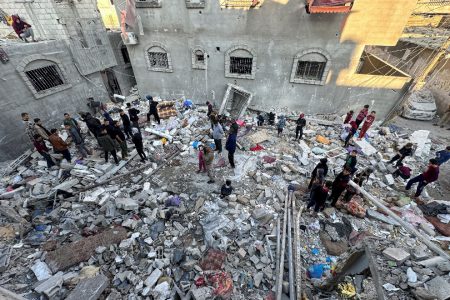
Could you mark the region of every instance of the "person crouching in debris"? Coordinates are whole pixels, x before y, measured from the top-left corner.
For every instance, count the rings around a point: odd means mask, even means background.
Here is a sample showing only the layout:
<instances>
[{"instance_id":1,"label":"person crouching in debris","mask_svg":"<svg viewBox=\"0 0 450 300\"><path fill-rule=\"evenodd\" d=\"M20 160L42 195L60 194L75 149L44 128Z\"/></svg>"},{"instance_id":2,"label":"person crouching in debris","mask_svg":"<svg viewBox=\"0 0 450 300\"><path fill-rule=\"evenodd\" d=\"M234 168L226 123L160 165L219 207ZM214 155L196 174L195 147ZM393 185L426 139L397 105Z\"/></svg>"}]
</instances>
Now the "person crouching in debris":
<instances>
[{"instance_id":1,"label":"person crouching in debris","mask_svg":"<svg viewBox=\"0 0 450 300\"><path fill-rule=\"evenodd\" d=\"M325 204L328 197L329 190L332 185L331 181L327 181L325 182L324 182L319 186L317 188L310 200L307 206L308 211L311 207L315 206L314 207L314 212L317 213L325 208Z\"/></svg>"},{"instance_id":2,"label":"person crouching in debris","mask_svg":"<svg viewBox=\"0 0 450 300\"><path fill-rule=\"evenodd\" d=\"M361 140L365 135L367 131L371 126L375 120L376 112L374 111L372 111L366 118L360 131L359 134L358 140Z\"/></svg>"},{"instance_id":3,"label":"person crouching in debris","mask_svg":"<svg viewBox=\"0 0 450 300\"><path fill-rule=\"evenodd\" d=\"M260 112L258 112L257 115L257 126L263 126L264 122L264 118Z\"/></svg>"},{"instance_id":4,"label":"person crouching in debris","mask_svg":"<svg viewBox=\"0 0 450 300\"><path fill-rule=\"evenodd\" d=\"M32 42L35 42L34 35L34 33L31 25L25 22L17 15L13 15L12 18L12 26L14 30L19 37L21 39L26 42L28 42L27 38L31 37L32 38Z\"/></svg>"},{"instance_id":5,"label":"person crouching in debris","mask_svg":"<svg viewBox=\"0 0 450 300\"><path fill-rule=\"evenodd\" d=\"M329 198L331 201L331 206L334 207L339 198L343 192L346 188L350 179L351 170L347 168L344 168L342 172L338 174L333 182L332 186L332 190L331 194Z\"/></svg>"},{"instance_id":6,"label":"person crouching in debris","mask_svg":"<svg viewBox=\"0 0 450 300\"><path fill-rule=\"evenodd\" d=\"M71 155L69 149L68 151L69 144L63 141L61 137L58 134L58 130L56 129L50 129L51 135L49 136L49 140L52 145L53 148L55 153L62 154L65 159L70 163L71 163Z\"/></svg>"},{"instance_id":7,"label":"person crouching in debris","mask_svg":"<svg viewBox=\"0 0 450 300\"><path fill-rule=\"evenodd\" d=\"M199 170L198 168L197 173L204 172L206 172L206 168L204 156L205 156L205 151L204 146L200 145L199 147L198 145L198 160Z\"/></svg>"},{"instance_id":8,"label":"person crouching in debris","mask_svg":"<svg viewBox=\"0 0 450 300\"><path fill-rule=\"evenodd\" d=\"M358 184L361 188L363 184L363 183L368 181L370 176L373 172L373 168L369 167L367 168L366 168L361 172L357 174L356 174L354 181L356 182L355 180L358 180L359 183Z\"/></svg>"},{"instance_id":9,"label":"person crouching in debris","mask_svg":"<svg viewBox=\"0 0 450 300\"><path fill-rule=\"evenodd\" d=\"M113 139L109 136L107 132L106 127L103 127L99 136L98 137L98 141L105 154L105 161L107 164L109 157L109 153L111 153L117 166L119 163L117 156L116 150L115 149L115 145Z\"/></svg>"},{"instance_id":10,"label":"person crouching in debris","mask_svg":"<svg viewBox=\"0 0 450 300\"><path fill-rule=\"evenodd\" d=\"M214 154L212 150L209 146L205 146L204 149L204 158L206 170L207 174L209 178L208 184L215 183L214 178L212 174L212 167L214 159Z\"/></svg>"},{"instance_id":11,"label":"person crouching in debris","mask_svg":"<svg viewBox=\"0 0 450 300\"><path fill-rule=\"evenodd\" d=\"M284 115L281 115L278 121L277 128L278 132L278 136L280 136L282 133L286 125L286 119Z\"/></svg>"},{"instance_id":12,"label":"person crouching in debris","mask_svg":"<svg viewBox=\"0 0 450 300\"><path fill-rule=\"evenodd\" d=\"M327 158L321 158L319 162L313 170L311 174L311 178L310 182L308 186L308 189L311 189L313 184L317 177L319 172L317 171L320 169L324 170L323 171L319 173L321 173L323 177L321 180L323 183L323 178L327 176L328 170L327 162Z\"/></svg>"},{"instance_id":13,"label":"person crouching in debris","mask_svg":"<svg viewBox=\"0 0 450 300\"><path fill-rule=\"evenodd\" d=\"M71 135L72 140L75 144L78 151L82 157L82 158L86 158L89 155L90 151L86 146L82 137L76 128L70 125L71 124L66 124L65 127L66 131Z\"/></svg>"},{"instance_id":14,"label":"person crouching in debris","mask_svg":"<svg viewBox=\"0 0 450 300\"><path fill-rule=\"evenodd\" d=\"M350 125L351 126L348 134L345 140L344 147L348 147L350 141L355 134L358 128L358 126L356 122L351 120Z\"/></svg>"},{"instance_id":15,"label":"person crouching in debris","mask_svg":"<svg viewBox=\"0 0 450 300\"><path fill-rule=\"evenodd\" d=\"M147 114L147 122L150 122L150 116L152 116L153 115L156 122L158 122L159 125L160 123L160 119L157 108L158 104L158 102L154 101L152 96L148 95L147 94L146 99L149 100L149 111Z\"/></svg>"},{"instance_id":16,"label":"person crouching in debris","mask_svg":"<svg viewBox=\"0 0 450 300\"><path fill-rule=\"evenodd\" d=\"M38 134L37 133L34 137L34 146L36 149L46 161L47 163L47 168L49 169L53 166L55 165L49 153L49 150L45 144L45 143L42 136Z\"/></svg>"},{"instance_id":17,"label":"person crouching in debris","mask_svg":"<svg viewBox=\"0 0 450 300\"><path fill-rule=\"evenodd\" d=\"M357 171L356 164L357 166L357 150L352 150L348 156L347 157L345 163L343 167L349 169L352 175Z\"/></svg>"},{"instance_id":18,"label":"person crouching in debris","mask_svg":"<svg viewBox=\"0 0 450 300\"><path fill-rule=\"evenodd\" d=\"M223 198L228 196L232 194L233 191L233 187L231 185L231 180L227 179L225 183L225 184L222 185L221 189L221 193L220 197Z\"/></svg>"},{"instance_id":19,"label":"person crouching in debris","mask_svg":"<svg viewBox=\"0 0 450 300\"><path fill-rule=\"evenodd\" d=\"M351 111L347 112L344 122L344 124L348 124L352 118L354 113L354 111L353 110L349 110Z\"/></svg>"},{"instance_id":20,"label":"person crouching in debris","mask_svg":"<svg viewBox=\"0 0 450 300\"><path fill-rule=\"evenodd\" d=\"M411 186L415 183L418 183L417 189L415 195L416 198L420 196L423 190L426 185L437 180L439 176L439 168L438 161L435 159L431 159L430 158L428 167L426 171L419 175L409 180L405 188L406 190L410 190Z\"/></svg>"},{"instance_id":21,"label":"person crouching in debris","mask_svg":"<svg viewBox=\"0 0 450 300\"><path fill-rule=\"evenodd\" d=\"M137 152L141 158L141 161L143 162L148 159L147 158L145 153L143 149L143 143L142 136L138 129L134 127L130 130L132 130L132 141L134 144Z\"/></svg>"},{"instance_id":22,"label":"person crouching in debris","mask_svg":"<svg viewBox=\"0 0 450 300\"><path fill-rule=\"evenodd\" d=\"M393 162L397 161L396 166L399 166L400 162L401 164L403 160L406 156L410 156L412 155L414 151L413 147L413 143L407 143L406 145L402 147L394 157L393 156L391 160L388 161L389 164L395 163Z\"/></svg>"},{"instance_id":23,"label":"person crouching in debris","mask_svg":"<svg viewBox=\"0 0 450 300\"><path fill-rule=\"evenodd\" d=\"M395 178L400 177L404 179L405 180L409 179L411 175L411 169L403 164L404 163L400 163L398 166L397 170L395 170L392 174L393 177Z\"/></svg>"},{"instance_id":24,"label":"person crouching in debris","mask_svg":"<svg viewBox=\"0 0 450 300\"><path fill-rule=\"evenodd\" d=\"M303 129L306 125L306 121L303 113L301 113L296 121L296 140L299 139L301 140L303 135Z\"/></svg>"}]
</instances>

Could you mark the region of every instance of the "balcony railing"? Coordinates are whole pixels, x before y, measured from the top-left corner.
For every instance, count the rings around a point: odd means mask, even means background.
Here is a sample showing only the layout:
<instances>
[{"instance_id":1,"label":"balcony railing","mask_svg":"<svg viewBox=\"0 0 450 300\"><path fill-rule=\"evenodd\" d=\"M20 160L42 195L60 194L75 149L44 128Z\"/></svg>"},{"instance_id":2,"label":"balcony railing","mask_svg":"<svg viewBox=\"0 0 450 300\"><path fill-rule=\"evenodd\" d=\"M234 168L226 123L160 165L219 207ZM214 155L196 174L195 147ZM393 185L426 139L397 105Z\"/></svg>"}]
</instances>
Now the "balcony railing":
<instances>
[{"instance_id":1,"label":"balcony railing","mask_svg":"<svg viewBox=\"0 0 450 300\"><path fill-rule=\"evenodd\" d=\"M347 13L351 10L354 0L307 0L306 8L307 12L312 14L323 13Z\"/></svg>"}]
</instances>

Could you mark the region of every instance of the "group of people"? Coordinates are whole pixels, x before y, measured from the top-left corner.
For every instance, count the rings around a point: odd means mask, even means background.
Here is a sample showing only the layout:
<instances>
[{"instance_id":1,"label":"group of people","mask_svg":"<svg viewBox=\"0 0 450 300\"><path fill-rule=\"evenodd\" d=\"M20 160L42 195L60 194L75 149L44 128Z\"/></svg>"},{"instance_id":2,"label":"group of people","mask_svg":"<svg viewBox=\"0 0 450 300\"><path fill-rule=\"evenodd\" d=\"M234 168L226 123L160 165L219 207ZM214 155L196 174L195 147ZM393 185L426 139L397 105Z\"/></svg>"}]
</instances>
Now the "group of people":
<instances>
[{"instance_id":1,"label":"group of people","mask_svg":"<svg viewBox=\"0 0 450 300\"><path fill-rule=\"evenodd\" d=\"M306 127L306 121L304 113L300 113L299 116L295 122L296 123L295 140L301 140L303 136L303 132L305 125ZM287 119L285 115L280 115L278 119L277 126L277 130L278 136L282 135L285 127L286 127L288 119ZM275 120L276 114L272 111L268 113L268 124L271 125L275 125ZM259 112L258 112L256 117L258 126L263 126L265 122L265 119L263 115Z\"/></svg>"},{"instance_id":2,"label":"group of people","mask_svg":"<svg viewBox=\"0 0 450 300\"><path fill-rule=\"evenodd\" d=\"M360 131L358 136L358 140L361 140L366 134L368 130L372 125L375 121L376 113L375 111L371 111L369 115L369 105L365 105L360 111L354 120L352 120L354 112L351 110L347 113L343 124L349 124L350 126L349 131L344 143L344 147L348 146L350 141L356 133L360 126L362 122L363 124Z\"/></svg>"}]
</instances>

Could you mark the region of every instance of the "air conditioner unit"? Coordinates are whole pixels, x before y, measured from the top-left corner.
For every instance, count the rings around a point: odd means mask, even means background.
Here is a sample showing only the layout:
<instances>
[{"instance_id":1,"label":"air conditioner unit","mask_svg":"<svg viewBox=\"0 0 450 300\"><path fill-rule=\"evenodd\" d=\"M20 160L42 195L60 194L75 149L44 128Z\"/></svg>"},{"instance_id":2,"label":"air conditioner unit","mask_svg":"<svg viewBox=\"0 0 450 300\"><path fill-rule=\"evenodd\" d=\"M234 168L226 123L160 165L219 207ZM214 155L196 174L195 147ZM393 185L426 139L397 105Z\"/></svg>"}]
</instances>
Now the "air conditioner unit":
<instances>
[{"instance_id":1,"label":"air conditioner unit","mask_svg":"<svg viewBox=\"0 0 450 300\"><path fill-rule=\"evenodd\" d=\"M123 41L125 45L137 45L139 42L138 38L134 32L126 32L126 35L122 34L121 35Z\"/></svg>"}]
</instances>

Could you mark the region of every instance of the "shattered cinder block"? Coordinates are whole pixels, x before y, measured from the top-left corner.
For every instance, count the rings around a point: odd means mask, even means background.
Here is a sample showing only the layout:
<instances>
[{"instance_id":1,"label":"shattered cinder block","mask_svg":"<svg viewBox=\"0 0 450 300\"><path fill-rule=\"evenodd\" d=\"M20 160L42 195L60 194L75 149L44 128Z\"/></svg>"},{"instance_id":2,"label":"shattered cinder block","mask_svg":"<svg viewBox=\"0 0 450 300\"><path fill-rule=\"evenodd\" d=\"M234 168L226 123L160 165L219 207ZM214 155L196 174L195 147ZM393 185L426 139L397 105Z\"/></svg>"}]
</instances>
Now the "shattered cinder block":
<instances>
[{"instance_id":1,"label":"shattered cinder block","mask_svg":"<svg viewBox=\"0 0 450 300\"><path fill-rule=\"evenodd\" d=\"M45 261L52 271L55 272L62 270L79 263L88 260L91 256L95 254L95 249L100 246L108 246L119 243L121 241L127 238L127 232L125 228L121 227L118 227L106 230L99 234L85 238L75 242L67 244L47 254Z\"/></svg>"},{"instance_id":2,"label":"shattered cinder block","mask_svg":"<svg viewBox=\"0 0 450 300\"><path fill-rule=\"evenodd\" d=\"M94 300L98 299L103 292L109 285L109 280L104 274L100 274L94 277L85 279L79 282L75 288L69 295L65 300L81 300L79 299L88 300Z\"/></svg>"},{"instance_id":3,"label":"shattered cinder block","mask_svg":"<svg viewBox=\"0 0 450 300\"><path fill-rule=\"evenodd\" d=\"M150 275L144 282L144 283L147 287L152 288L156 283L160 277L161 277L162 273L159 269L155 269Z\"/></svg>"},{"instance_id":4,"label":"shattered cinder block","mask_svg":"<svg viewBox=\"0 0 450 300\"><path fill-rule=\"evenodd\" d=\"M116 198L115 201L116 207L121 209L128 210L137 210L139 207L139 203L135 200L131 198Z\"/></svg>"},{"instance_id":5,"label":"shattered cinder block","mask_svg":"<svg viewBox=\"0 0 450 300\"><path fill-rule=\"evenodd\" d=\"M58 292L62 286L63 282L63 272L59 272L54 275L42 283L38 285L35 289L36 292L45 294L45 295L51 299Z\"/></svg>"},{"instance_id":6,"label":"shattered cinder block","mask_svg":"<svg viewBox=\"0 0 450 300\"><path fill-rule=\"evenodd\" d=\"M388 259L394 260L397 264L398 265L402 264L405 261L410 257L410 253L406 252L404 249L398 248L393 248L389 247L384 250L383 253Z\"/></svg>"}]
</instances>

